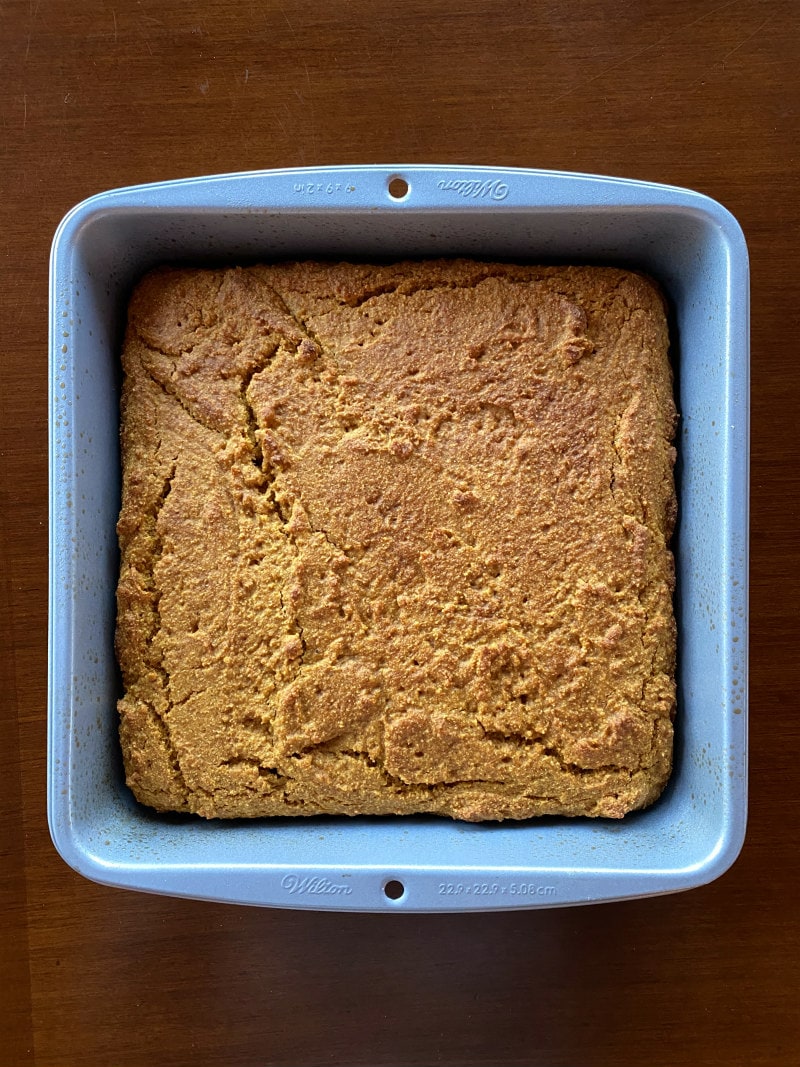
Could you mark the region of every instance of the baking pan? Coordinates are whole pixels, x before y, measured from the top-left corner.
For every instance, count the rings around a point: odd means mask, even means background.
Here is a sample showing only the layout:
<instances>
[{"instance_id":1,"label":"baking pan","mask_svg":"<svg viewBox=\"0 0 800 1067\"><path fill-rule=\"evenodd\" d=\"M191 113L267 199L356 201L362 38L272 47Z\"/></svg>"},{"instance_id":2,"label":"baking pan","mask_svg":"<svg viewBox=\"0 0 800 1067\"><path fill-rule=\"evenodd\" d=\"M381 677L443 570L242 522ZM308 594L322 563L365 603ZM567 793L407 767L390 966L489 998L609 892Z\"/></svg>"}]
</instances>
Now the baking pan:
<instances>
[{"instance_id":1,"label":"baking pan","mask_svg":"<svg viewBox=\"0 0 800 1067\"><path fill-rule=\"evenodd\" d=\"M50 549L48 729L48 813L53 842L67 863L89 878L105 884L180 896L281 907L373 911L450 911L548 907L646 896L693 888L724 873L742 848L746 820L749 357L749 275L745 241L735 218L716 202L691 191L629 180L533 170L434 166L368 166L254 172L168 182L106 192L82 202L62 220L52 246L50 286ZM455 255L536 262L603 263L643 270L657 279L669 297L679 425L677 480L679 520L674 543L677 570L678 688L674 774L658 803L621 821L551 818L496 825L463 824L440 818L302 818L223 822L154 813L136 803L125 785L117 737L116 703L120 686L113 645L118 557L115 528L120 499L118 440L119 352L126 304L133 284L149 267L166 262L211 264L319 257L374 259Z\"/></svg>"}]
</instances>

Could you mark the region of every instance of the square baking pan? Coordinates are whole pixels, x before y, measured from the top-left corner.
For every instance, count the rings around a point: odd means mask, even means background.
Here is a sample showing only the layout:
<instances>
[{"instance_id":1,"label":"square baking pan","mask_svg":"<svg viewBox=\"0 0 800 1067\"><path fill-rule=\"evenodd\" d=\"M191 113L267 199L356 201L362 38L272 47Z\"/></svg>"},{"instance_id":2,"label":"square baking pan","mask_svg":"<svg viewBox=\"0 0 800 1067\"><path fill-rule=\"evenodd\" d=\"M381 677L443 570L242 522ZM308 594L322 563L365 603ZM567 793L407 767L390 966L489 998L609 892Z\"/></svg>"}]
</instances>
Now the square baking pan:
<instances>
[{"instance_id":1,"label":"square baking pan","mask_svg":"<svg viewBox=\"0 0 800 1067\"><path fill-rule=\"evenodd\" d=\"M432 166L368 166L255 172L176 181L106 192L77 205L63 220L53 242L50 285L50 531L48 809L52 838L65 861L88 878L111 885L187 897L282 907L372 911L447 911L546 907L640 897L687 889L713 880L728 868L740 851L746 823L749 360L749 282L746 246L738 223L721 205L692 191L628 180L534 170ZM119 352L127 301L133 284L149 268L165 262L212 264L326 257L362 260L454 255L524 261L610 264L645 271L659 281L670 301L672 355L680 417L676 474L680 516L673 546L677 569L678 699L673 777L657 804L620 821L550 818L503 824L462 824L442 818L295 818L224 822L155 813L137 804L125 785L117 734L118 673L113 646L118 555L115 528L119 507Z\"/></svg>"}]
</instances>

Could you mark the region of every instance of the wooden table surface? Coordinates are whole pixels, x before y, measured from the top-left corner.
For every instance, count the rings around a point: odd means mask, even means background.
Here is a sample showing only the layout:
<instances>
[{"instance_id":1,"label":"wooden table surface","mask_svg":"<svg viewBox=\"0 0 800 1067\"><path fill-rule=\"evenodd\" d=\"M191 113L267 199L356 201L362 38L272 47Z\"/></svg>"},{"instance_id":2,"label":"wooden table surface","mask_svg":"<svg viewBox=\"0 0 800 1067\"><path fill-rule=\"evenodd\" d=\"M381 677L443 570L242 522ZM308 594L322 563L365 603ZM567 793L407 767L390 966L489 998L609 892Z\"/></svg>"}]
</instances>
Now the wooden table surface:
<instances>
[{"instance_id":1,"label":"wooden table surface","mask_svg":"<svg viewBox=\"0 0 800 1067\"><path fill-rule=\"evenodd\" d=\"M800 731L797 640L799 505L796 425L800 372L797 272L800 43L792 0L587 0L282 0L4 0L0 7L2 333L0 563L2 922L0 1064L75 1065L503 1065L790 1065L800 1063ZM461 916L365 916L273 911L160 898L96 886L69 870L51 845L45 815L47 536L46 396L48 251L54 229L69 207L94 192L132 183L260 167L398 161L532 166L620 175L692 187L722 201L742 221L752 256L752 387L751 810L747 843L734 869L709 886L672 897L572 909Z\"/></svg>"}]
</instances>

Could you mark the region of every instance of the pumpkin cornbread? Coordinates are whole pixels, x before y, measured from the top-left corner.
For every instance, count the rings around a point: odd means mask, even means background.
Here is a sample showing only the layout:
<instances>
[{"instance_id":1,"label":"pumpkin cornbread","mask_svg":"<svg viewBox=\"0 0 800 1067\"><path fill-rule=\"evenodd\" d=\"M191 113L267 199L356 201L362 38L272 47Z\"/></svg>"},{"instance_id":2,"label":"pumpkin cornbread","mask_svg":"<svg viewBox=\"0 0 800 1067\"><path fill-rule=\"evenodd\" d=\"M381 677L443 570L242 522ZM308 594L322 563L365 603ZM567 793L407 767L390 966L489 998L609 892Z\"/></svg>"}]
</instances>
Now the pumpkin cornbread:
<instances>
[{"instance_id":1,"label":"pumpkin cornbread","mask_svg":"<svg viewBox=\"0 0 800 1067\"><path fill-rule=\"evenodd\" d=\"M474 821L556 814L619 817L656 799L670 774L674 704L673 562L668 546L675 515L672 442L675 421L664 304L655 285L638 275L611 268L536 267L454 260L376 266L311 262L235 269L161 269L145 277L133 294L123 354L121 564L116 642L125 691L119 705L127 780L138 800L153 807L216 817L339 814L437 813Z\"/></svg>"}]
</instances>

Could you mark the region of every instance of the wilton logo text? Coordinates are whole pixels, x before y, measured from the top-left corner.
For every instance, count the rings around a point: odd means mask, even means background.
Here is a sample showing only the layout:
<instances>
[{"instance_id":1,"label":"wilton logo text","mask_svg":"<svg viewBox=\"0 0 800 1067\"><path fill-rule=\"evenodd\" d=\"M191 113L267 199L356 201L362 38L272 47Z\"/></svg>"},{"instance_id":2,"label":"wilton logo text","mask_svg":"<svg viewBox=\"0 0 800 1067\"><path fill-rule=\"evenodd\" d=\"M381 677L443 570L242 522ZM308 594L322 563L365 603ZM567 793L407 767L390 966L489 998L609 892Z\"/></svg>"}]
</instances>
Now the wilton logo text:
<instances>
[{"instance_id":1,"label":"wilton logo text","mask_svg":"<svg viewBox=\"0 0 800 1067\"><path fill-rule=\"evenodd\" d=\"M322 895L349 895L353 892L351 886L336 884L324 877L312 876L301 877L296 874L286 874L281 881L281 886L291 894Z\"/></svg>"},{"instance_id":2,"label":"wilton logo text","mask_svg":"<svg viewBox=\"0 0 800 1067\"><path fill-rule=\"evenodd\" d=\"M509 185L497 179L485 180L468 180L442 179L437 182L437 186L440 190L457 192L461 197L474 199L485 198L497 201L504 200L509 194Z\"/></svg>"}]
</instances>

